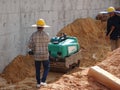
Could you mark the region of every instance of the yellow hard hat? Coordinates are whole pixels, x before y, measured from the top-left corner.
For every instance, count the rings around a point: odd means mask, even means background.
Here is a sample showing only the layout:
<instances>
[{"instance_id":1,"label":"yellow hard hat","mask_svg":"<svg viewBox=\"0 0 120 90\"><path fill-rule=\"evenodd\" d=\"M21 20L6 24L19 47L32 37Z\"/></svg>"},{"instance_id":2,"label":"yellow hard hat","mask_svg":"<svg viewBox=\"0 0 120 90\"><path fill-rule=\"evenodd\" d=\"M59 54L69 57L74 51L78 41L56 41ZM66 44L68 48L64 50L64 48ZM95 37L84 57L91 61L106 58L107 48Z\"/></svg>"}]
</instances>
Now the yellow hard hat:
<instances>
[{"instance_id":1,"label":"yellow hard hat","mask_svg":"<svg viewBox=\"0 0 120 90\"><path fill-rule=\"evenodd\" d=\"M47 25L46 25L45 21L43 20L45 19L40 19L36 22L37 23L31 26L34 27L51 27Z\"/></svg>"},{"instance_id":2,"label":"yellow hard hat","mask_svg":"<svg viewBox=\"0 0 120 90\"><path fill-rule=\"evenodd\" d=\"M108 13L116 11L115 10L115 8L113 7L109 7L107 10Z\"/></svg>"}]
</instances>

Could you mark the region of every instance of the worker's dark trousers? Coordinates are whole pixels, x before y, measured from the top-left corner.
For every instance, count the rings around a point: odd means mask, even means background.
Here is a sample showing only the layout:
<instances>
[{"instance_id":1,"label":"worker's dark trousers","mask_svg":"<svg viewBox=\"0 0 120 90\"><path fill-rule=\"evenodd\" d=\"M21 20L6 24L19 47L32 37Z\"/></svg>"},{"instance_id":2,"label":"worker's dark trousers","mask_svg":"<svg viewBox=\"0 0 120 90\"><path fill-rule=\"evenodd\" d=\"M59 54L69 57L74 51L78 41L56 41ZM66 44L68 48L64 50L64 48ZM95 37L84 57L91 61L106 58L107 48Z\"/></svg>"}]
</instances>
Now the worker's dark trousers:
<instances>
[{"instance_id":1,"label":"worker's dark trousers","mask_svg":"<svg viewBox=\"0 0 120 90\"><path fill-rule=\"evenodd\" d=\"M49 71L50 65L49 64L49 60L43 61L39 61L35 60L35 63L36 75L37 84L40 84L40 82L45 82ZM42 78L40 80L41 75L40 77L41 72L40 74L41 64L43 65L43 70L44 68Z\"/></svg>"}]
</instances>

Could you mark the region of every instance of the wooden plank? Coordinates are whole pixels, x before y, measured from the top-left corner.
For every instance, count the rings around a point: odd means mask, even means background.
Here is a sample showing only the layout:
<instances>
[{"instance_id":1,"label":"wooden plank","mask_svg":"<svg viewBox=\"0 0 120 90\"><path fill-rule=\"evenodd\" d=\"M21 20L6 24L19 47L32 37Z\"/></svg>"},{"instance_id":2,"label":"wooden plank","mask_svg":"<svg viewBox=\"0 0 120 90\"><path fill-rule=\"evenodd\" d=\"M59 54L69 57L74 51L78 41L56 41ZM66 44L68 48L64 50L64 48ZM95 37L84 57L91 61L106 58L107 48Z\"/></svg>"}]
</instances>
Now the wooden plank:
<instances>
[{"instance_id":1,"label":"wooden plank","mask_svg":"<svg viewBox=\"0 0 120 90\"><path fill-rule=\"evenodd\" d=\"M104 70L98 66L94 66L90 68L88 72L88 76L92 76L95 80L104 85L112 90L120 90L120 79L116 77L110 73ZM119 73L120 73L120 72L119 71Z\"/></svg>"}]
</instances>

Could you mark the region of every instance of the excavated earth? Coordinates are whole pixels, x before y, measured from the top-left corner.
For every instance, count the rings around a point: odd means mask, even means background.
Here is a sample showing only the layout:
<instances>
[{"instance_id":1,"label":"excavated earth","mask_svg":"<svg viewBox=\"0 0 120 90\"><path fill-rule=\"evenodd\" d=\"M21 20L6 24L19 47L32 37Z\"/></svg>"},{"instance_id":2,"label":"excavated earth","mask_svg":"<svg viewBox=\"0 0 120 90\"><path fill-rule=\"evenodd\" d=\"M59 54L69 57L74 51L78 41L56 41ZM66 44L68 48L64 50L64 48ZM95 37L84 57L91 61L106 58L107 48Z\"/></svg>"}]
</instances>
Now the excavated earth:
<instances>
[{"instance_id":1,"label":"excavated earth","mask_svg":"<svg viewBox=\"0 0 120 90\"><path fill-rule=\"evenodd\" d=\"M89 67L96 65L97 65L116 76L116 77L120 78L120 58L120 49L114 50L112 53L110 50L110 42L105 40L105 36L106 24L105 20L104 22L100 20L95 20L91 18L79 18L81 19L77 19L73 22L69 24L62 29L57 33L58 37L61 33L65 33L68 35L77 37L80 45L81 51L80 59L81 61L80 66L79 68L75 68L69 72L65 74L61 73L49 72L49 74L47 80L48 86L44 87L41 86L40 89L37 89L36 86L35 74L34 63L33 57L28 55L19 55L14 58L11 63L7 66L6 67L0 75L1 76L0 81L0 90L109 90L109 88L97 82L96 81L94 78L90 77L88 77L87 73L89 69Z\"/></svg>"}]
</instances>

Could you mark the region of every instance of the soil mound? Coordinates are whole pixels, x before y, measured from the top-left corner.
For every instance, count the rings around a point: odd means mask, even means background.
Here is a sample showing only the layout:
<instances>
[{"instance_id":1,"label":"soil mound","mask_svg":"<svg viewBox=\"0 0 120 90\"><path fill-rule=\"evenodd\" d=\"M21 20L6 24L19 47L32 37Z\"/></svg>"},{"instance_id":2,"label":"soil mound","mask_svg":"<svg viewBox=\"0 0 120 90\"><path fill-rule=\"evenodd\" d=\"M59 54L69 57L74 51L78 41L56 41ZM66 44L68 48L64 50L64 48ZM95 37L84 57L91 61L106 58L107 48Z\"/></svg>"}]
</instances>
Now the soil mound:
<instances>
[{"instance_id":1,"label":"soil mound","mask_svg":"<svg viewBox=\"0 0 120 90\"><path fill-rule=\"evenodd\" d=\"M97 65L99 66L112 74L119 78L120 78L120 48L117 49L112 52L111 52L108 54L106 59L99 64Z\"/></svg>"},{"instance_id":2,"label":"soil mound","mask_svg":"<svg viewBox=\"0 0 120 90\"><path fill-rule=\"evenodd\" d=\"M9 83L13 83L18 82L26 78L26 77L30 77L36 74L33 72L35 71L34 68L34 62L33 58L28 55L24 56L22 55L18 55L20 56L15 57L13 61L7 66L6 67L3 71L2 75L8 82Z\"/></svg>"}]
</instances>

